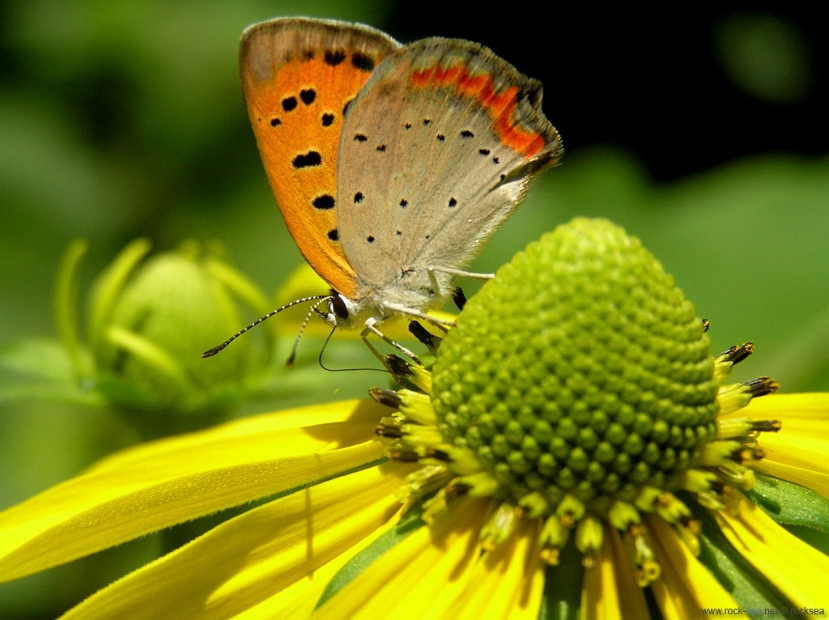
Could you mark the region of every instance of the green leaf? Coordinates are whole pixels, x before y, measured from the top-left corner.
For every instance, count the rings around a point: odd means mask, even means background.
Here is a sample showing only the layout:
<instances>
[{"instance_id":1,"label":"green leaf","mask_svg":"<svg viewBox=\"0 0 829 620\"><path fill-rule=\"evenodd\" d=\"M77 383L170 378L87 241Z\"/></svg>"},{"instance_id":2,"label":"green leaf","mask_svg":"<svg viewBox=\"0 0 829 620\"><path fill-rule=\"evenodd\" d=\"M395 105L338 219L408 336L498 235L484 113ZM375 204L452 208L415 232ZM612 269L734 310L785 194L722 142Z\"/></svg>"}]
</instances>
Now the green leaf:
<instances>
[{"instance_id":1,"label":"green leaf","mask_svg":"<svg viewBox=\"0 0 829 620\"><path fill-rule=\"evenodd\" d=\"M703 509L693 499L686 499L685 503L691 510L694 518L702 524L702 531L699 537L700 547L699 559L742 608L762 609L771 608L780 609L787 608L792 609L797 606L791 601L760 572L741 555L726 538L711 514Z\"/></svg>"},{"instance_id":2,"label":"green leaf","mask_svg":"<svg viewBox=\"0 0 829 620\"><path fill-rule=\"evenodd\" d=\"M571 541L561 549L558 566L547 566L545 577L544 593L539 616L539 620L576 620L580 619L581 599L584 571L580 554Z\"/></svg>"},{"instance_id":3,"label":"green leaf","mask_svg":"<svg viewBox=\"0 0 829 620\"><path fill-rule=\"evenodd\" d=\"M757 480L756 486L745 494L750 498L777 522L784 524L810 527L825 533L829 533L829 499L801 485L774 477L755 472Z\"/></svg>"},{"instance_id":4,"label":"green leaf","mask_svg":"<svg viewBox=\"0 0 829 620\"><path fill-rule=\"evenodd\" d=\"M56 403L69 403L100 407L103 402L99 395L93 391L79 387L75 374L75 369L67 351L58 340L51 339L31 338L18 341L3 348L0 352L0 369L3 373L3 380L0 384L0 402L6 403L12 401L34 401Z\"/></svg>"},{"instance_id":5,"label":"green leaf","mask_svg":"<svg viewBox=\"0 0 829 620\"><path fill-rule=\"evenodd\" d=\"M407 513L396 526L381 536L375 541L359 553L342 568L331 580L317 603L318 608L340 591L377 559L425 524L421 517L421 510L417 508Z\"/></svg>"}]
</instances>

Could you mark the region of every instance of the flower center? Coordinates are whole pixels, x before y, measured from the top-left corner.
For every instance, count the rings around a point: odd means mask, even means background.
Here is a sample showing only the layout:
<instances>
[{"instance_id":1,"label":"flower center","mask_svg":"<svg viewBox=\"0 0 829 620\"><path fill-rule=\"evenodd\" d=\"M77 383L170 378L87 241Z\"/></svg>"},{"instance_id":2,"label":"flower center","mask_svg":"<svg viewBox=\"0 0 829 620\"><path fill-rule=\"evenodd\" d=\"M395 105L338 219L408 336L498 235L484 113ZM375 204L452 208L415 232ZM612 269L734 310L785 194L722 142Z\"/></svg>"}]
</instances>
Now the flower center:
<instances>
[{"instance_id":1,"label":"flower center","mask_svg":"<svg viewBox=\"0 0 829 620\"><path fill-rule=\"evenodd\" d=\"M390 355L389 367L401 382L409 382L418 389L374 390L374 398L398 410L382 419L377 429L391 459L420 462L421 467L407 476L398 496L405 504L420 504L427 524L448 513L458 495L488 499L480 508L491 512L479 536L482 551L492 551L509 538L520 520L538 520L538 552L545 563L556 564L572 530L584 566L595 566L608 525L622 535L640 586L653 582L660 574L643 515L655 515L670 525L692 553L700 553L699 526L685 502L690 498L709 510L737 509L737 489L749 490L757 482L748 464L763 457L757 434L781 429L779 421L732 416L753 398L777 391L778 383L766 377L728 385L723 383L733 366L754 350L750 342L710 358L706 322L696 318L693 307L639 241L607 221L578 219L545 236L518 255L466 305L456 325L436 347L437 359L431 372Z\"/></svg>"},{"instance_id":2,"label":"flower center","mask_svg":"<svg viewBox=\"0 0 829 620\"><path fill-rule=\"evenodd\" d=\"M432 374L432 402L444 443L471 453L497 483L499 497L524 507L537 516L553 514L567 496L579 499L589 511L605 516L616 500L632 502L647 488L672 491L682 487L681 474L697 464L697 448L716 434L717 388L708 337L693 308L653 256L619 228L605 221L578 219L531 245L508 265L466 306L458 324L444 340Z\"/></svg>"}]
</instances>

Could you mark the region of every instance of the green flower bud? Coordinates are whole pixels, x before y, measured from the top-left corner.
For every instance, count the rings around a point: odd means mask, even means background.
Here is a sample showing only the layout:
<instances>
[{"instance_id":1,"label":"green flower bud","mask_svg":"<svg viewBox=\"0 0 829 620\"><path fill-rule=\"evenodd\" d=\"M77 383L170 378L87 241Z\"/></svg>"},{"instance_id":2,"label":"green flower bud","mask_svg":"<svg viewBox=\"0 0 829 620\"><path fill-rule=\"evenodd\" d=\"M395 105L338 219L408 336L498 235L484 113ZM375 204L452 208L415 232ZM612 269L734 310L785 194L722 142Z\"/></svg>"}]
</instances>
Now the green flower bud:
<instances>
[{"instance_id":1,"label":"green flower bud","mask_svg":"<svg viewBox=\"0 0 829 620\"><path fill-rule=\"evenodd\" d=\"M593 511L604 513L618 500L631 501L645 488L679 489L681 474L697 461L697 447L716 435L717 389L708 338L693 308L653 256L617 226L603 220L578 219L545 236L517 256L469 302L442 344L432 375L432 401L444 442L473 451L511 500L554 509L564 496L577 498Z\"/></svg>"},{"instance_id":2,"label":"green flower bud","mask_svg":"<svg viewBox=\"0 0 829 620\"><path fill-rule=\"evenodd\" d=\"M59 276L57 314L60 333L83 384L97 391L111 408L128 415L141 431L150 436L202 426L228 414L240 402L249 375L266 365L270 359L273 340L267 328L260 330L266 339L265 348L257 347L254 339L241 339L221 355L208 361L201 359L201 352L236 331L243 321L234 298L239 296L261 314L271 306L264 294L226 264L202 252L195 243L184 244L179 251L163 253L144 261L150 247L146 240L137 240L129 245L96 280L89 298L87 327L88 345L84 349L73 318L77 272L85 247L77 243L68 250Z\"/></svg>"}]
</instances>

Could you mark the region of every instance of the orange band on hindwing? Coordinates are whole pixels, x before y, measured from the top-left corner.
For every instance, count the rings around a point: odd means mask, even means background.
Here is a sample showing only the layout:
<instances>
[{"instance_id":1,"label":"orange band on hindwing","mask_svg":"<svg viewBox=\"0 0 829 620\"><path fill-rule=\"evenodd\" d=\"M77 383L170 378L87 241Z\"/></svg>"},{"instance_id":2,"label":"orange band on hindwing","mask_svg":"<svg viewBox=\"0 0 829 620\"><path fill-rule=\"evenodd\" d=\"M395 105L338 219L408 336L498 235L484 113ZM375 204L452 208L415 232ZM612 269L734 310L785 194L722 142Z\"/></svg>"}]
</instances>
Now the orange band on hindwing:
<instances>
[{"instance_id":1,"label":"orange band on hindwing","mask_svg":"<svg viewBox=\"0 0 829 620\"><path fill-rule=\"evenodd\" d=\"M437 66L421 70L414 69L410 77L412 86L423 88L433 86L453 88L458 94L467 97L474 97L488 110L493 120L493 127L503 144L522 154L526 158L531 158L543 150L547 143L544 136L521 126L516 117L519 90L517 86L510 86L499 93L494 87L495 77L489 74L471 75L464 64L458 64L448 68Z\"/></svg>"}]
</instances>

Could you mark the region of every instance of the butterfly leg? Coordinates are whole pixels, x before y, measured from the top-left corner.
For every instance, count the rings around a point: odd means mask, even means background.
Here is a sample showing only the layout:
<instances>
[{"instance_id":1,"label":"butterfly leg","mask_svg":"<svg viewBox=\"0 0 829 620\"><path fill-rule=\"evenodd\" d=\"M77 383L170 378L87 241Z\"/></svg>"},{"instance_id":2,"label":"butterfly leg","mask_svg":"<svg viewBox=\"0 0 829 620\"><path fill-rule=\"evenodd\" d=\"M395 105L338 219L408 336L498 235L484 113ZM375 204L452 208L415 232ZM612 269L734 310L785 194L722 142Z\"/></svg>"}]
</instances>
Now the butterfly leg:
<instances>
[{"instance_id":1,"label":"butterfly leg","mask_svg":"<svg viewBox=\"0 0 829 620\"><path fill-rule=\"evenodd\" d=\"M435 293L436 297L441 298L448 296L445 292L446 286L451 286L451 281L447 281L445 278L443 283L439 280L436 274L445 274L454 277L466 277L481 280L488 280L494 278L496 274L470 272L458 269L447 267L435 267L427 267L427 271L432 289Z\"/></svg>"},{"instance_id":2,"label":"butterfly leg","mask_svg":"<svg viewBox=\"0 0 829 620\"><path fill-rule=\"evenodd\" d=\"M377 358L385 367L386 363L384 358L375 347L371 345L367 337L369 333L373 334L411 359L419 365L422 365L418 357L412 351L388 337L376 327L377 321L373 316L365 321L365 327L361 333L361 337L366 345Z\"/></svg>"},{"instance_id":3,"label":"butterfly leg","mask_svg":"<svg viewBox=\"0 0 829 620\"><path fill-rule=\"evenodd\" d=\"M437 326L454 327L455 325L454 321L447 320L438 318L425 313L403 305L387 302L382 305L392 313L421 319Z\"/></svg>"},{"instance_id":4,"label":"butterfly leg","mask_svg":"<svg viewBox=\"0 0 829 620\"><path fill-rule=\"evenodd\" d=\"M457 277L463 277L481 280L486 280L493 279L496 275L493 273L483 273L471 272L463 270L446 267L428 267L427 269L433 285L437 286L437 282L435 276L435 272L445 273Z\"/></svg>"}]
</instances>

